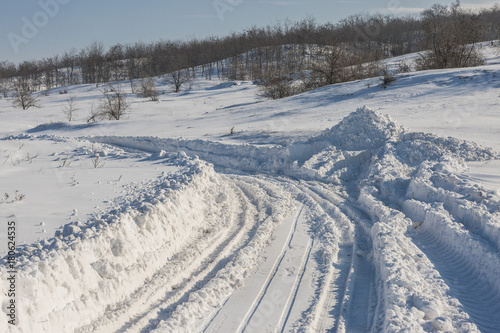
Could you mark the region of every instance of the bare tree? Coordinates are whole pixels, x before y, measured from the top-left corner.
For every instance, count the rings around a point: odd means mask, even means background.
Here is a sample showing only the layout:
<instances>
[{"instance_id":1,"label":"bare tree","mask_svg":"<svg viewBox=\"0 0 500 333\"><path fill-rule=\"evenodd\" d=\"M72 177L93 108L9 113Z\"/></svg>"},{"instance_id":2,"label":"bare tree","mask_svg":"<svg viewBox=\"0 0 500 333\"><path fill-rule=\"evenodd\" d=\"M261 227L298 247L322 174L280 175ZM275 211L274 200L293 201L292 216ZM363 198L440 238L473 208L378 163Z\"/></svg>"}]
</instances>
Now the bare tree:
<instances>
[{"instance_id":1,"label":"bare tree","mask_svg":"<svg viewBox=\"0 0 500 333\"><path fill-rule=\"evenodd\" d=\"M0 92L4 98L8 98L9 93L9 89L7 85L5 84L0 84Z\"/></svg>"},{"instance_id":2,"label":"bare tree","mask_svg":"<svg viewBox=\"0 0 500 333\"><path fill-rule=\"evenodd\" d=\"M458 1L451 6L435 5L430 9L424 11L423 15L422 25L424 32L424 45L429 51L422 54L416 66L420 69L433 69L442 68L465 67L480 65L484 62L483 58L476 45L484 36L484 28L479 15L475 14L460 7L460 2Z\"/></svg>"},{"instance_id":3,"label":"bare tree","mask_svg":"<svg viewBox=\"0 0 500 333\"><path fill-rule=\"evenodd\" d=\"M76 96L72 95L67 100L67 104L63 107L63 111L66 115L68 119L69 122L71 122L74 114L74 112L78 110L75 106L75 102Z\"/></svg>"},{"instance_id":4,"label":"bare tree","mask_svg":"<svg viewBox=\"0 0 500 333\"><path fill-rule=\"evenodd\" d=\"M74 48L70 51L65 53L62 57L60 65L64 69L65 85L71 85L78 84L79 75L79 71L77 70L80 59L77 52Z\"/></svg>"},{"instance_id":5,"label":"bare tree","mask_svg":"<svg viewBox=\"0 0 500 333\"><path fill-rule=\"evenodd\" d=\"M166 81L174 86L174 92L179 92L182 85L190 81L189 73L187 70L181 69L183 70L178 70L174 72L170 73L166 75Z\"/></svg>"},{"instance_id":6,"label":"bare tree","mask_svg":"<svg viewBox=\"0 0 500 333\"><path fill-rule=\"evenodd\" d=\"M311 64L311 72L308 85L313 88L346 81L350 79L350 72L348 68L349 63L348 60L348 54L344 48L334 46L329 48L325 47L319 50L315 60Z\"/></svg>"},{"instance_id":7,"label":"bare tree","mask_svg":"<svg viewBox=\"0 0 500 333\"><path fill-rule=\"evenodd\" d=\"M80 52L80 64L83 82L84 83L95 83L97 87L100 83L109 82L109 71L107 70L104 46L101 42L94 42L86 48Z\"/></svg>"},{"instance_id":8,"label":"bare tree","mask_svg":"<svg viewBox=\"0 0 500 333\"><path fill-rule=\"evenodd\" d=\"M38 96L33 95L30 86L28 82L24 80L17 80L13 86L14 95L13 104L14 107L19 107L25 110L31 107L40 107L38 100Z\"/></svg>"}]
</instances>

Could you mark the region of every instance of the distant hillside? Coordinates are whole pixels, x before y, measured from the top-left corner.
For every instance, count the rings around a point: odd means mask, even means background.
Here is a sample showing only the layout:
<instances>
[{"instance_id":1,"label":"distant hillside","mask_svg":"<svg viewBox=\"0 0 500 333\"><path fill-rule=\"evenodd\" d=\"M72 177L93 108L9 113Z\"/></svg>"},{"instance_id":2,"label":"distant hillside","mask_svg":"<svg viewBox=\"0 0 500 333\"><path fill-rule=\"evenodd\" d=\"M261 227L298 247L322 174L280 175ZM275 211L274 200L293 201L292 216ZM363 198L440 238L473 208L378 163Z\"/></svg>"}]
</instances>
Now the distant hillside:
<instances>
[{"instance_id":1,"label":"distant hillside","mask_svg":"<svg viewBox=\"0 0 500 333\"><path fill-rule=\"evenodd\" d=\"M23 62L17 65L7 61L0 62L0 88L4 96L10 96L13 82L17 79L27 83L31 92L78 84L99 84L115 81L140 79L159 76L179 71L178 77L196 76L195 68L199 66L205 78L209 80L216 76L220 79L239 80L248 79L253 80L262 79L271 86L287 84L296 73L306 72L312 75L301 91L329 84L348 81L380 74L385 69L380 67L366 68L362 64L376 62L389 57L427 50L418 66L422 68L446 68L476 65L481 63L481 56L474 47L477 42L500 39L500 7L497 5L479 12L463 9L458 2L450 6L435 5L417 17L402 17L375 15L354 15L334 24L318 24L311 18L298 22L287 21L266 27L253 27L228 36L186 41L160 41L148 44L140 42L130 45L117 44L107 47L97 41L82 50L74 49L55 57ZM284 95L294 94L293 90Z\"/></svg>"}]
</instances>

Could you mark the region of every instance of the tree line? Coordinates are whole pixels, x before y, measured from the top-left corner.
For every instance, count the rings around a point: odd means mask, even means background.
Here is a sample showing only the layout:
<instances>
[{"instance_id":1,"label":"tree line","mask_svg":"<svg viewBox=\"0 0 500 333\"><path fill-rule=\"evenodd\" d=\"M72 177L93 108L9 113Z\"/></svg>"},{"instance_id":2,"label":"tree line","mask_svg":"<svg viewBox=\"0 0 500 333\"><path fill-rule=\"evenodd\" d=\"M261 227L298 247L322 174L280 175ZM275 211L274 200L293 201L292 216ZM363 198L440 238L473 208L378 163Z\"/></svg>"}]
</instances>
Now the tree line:
<instances>
[{"instance_id":1,"label":"tree line","mask_svg":"<svg viewBox=\"0 0 500 333\"><path fill-rule=\"evenodd\" d=\"M254 27L222 37L213 37L183 41L159 41L151 43L118 44L107 47L98 41L80 50L74 49L53 57L14 64L8 61L0 62L0 88L6 97L15 80L29 85L31 92L78 84L103 84L114 81L144 79L168 74L178 90L184 79L202 74L206 79L258 80L279 90L275 92L280 98L279 85L292 89L290 83L298 73L304 73L304 89L380 74L381 68L366 66L386 58L419 51L424 52L417 65L421 68L443 68L475 65L481 62L480 54L474 44L481 41L499 39L500 29L500 5L476 12L462 8L458 1L450 6L435 5L418 16L399 17L388 15L354 15L335 23L318 24L312 17L296 22L285 20L277 24L264 27Z\"/></svg>"}]
</instances>

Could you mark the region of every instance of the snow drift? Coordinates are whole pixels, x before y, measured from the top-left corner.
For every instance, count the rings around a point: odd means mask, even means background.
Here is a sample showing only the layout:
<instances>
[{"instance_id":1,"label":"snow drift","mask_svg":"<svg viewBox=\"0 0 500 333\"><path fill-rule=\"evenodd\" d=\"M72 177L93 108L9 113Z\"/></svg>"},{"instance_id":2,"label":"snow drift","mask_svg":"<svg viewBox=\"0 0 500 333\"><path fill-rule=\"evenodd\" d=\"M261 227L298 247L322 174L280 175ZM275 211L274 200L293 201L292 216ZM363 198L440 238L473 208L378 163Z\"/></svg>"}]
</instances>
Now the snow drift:
<instances>
[{"instance_id":1,"label":"snow drift","mask_svg":"<svg viewBox=\"0 0 500 333\"><path fill-rule=\"evenodd\" d=\"M134 290L145 283L152 273L170 261L173 255L180 252L188 244L195 242L199 238L221 228L235 217L232 208L237 205L234 201L233 188L209 166L198 160L193 160L180 156L179 161L184 167L181 173L160 177L150 188L142 189L144 198L116 212L111 212L84 225L66 225L63 231L54 238L23 248L18 259L18 286L19 322L16 327L18 331L27 332L71 331L90 323L110 305L124 300ZM173 272L167 283L175 285L179 279L178 272ZM5 289L5 258L2 262L2 295ZM2 331L8 331L4 325Z\"/></svg>"}]
</instances>

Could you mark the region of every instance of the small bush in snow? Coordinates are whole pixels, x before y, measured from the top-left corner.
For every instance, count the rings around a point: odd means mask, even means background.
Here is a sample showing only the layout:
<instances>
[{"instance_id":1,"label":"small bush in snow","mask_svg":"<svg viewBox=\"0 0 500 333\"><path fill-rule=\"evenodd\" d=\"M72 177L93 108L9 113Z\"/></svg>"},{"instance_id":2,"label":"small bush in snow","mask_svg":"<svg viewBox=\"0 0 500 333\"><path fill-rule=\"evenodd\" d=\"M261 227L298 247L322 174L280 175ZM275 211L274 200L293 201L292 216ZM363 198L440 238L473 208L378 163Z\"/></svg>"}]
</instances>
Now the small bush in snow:
<instances>
[{"instance_id":1,"label":"small bush in snow","mask_svg":"<svg viewBox=\"0 0 500 333\"><path fill-rule=\"evenodd\" d=\"M111 120L120 120L125 113L129 106L129 105L126 99L126 94L122 91L120 86L115 87L110 85L102 92L103 96L96 108L92 107L91 113L87 121L88 122L106 119Z\"/></svg>"},{"instance_id":2,"label":"small bush in snow","mask_svg":"<svg viewBox=\"0 0 500 333\"><path fill-rule=\"evenodd\" d=\"M266 98L271 99L279 99L290 96L295 95L303 91L295 86L293 81L286 77L282 76L278 76L274 77L268 77L263 80L263 84L259 86L259 95Z\"/></svg>"},{"instance_id":3,"label":"small bush in snow","mask_svg":"<svg viewBox=\"0 0 500 333\"><path fill-rule=\"evenodd\" d=\"M190 82L191 78L188 70L179 70L165 75L165 81L168 83L172 84L174 87L174 92L177 92L176 93L180 91L180 87L184 84Z\"/></svg>"},{"instance_id":4,"label":"small bush in snow","mask_svg":"<svg viewBox=\"0 0 500 333\"><path fill-rule=\"evenodd\" d=\"M0 85L0 91L2 95L4 98L8 98L9 94L9 90L8 86L4 85Z\"/></svg>"},{"instance_id":5,"label":"small bush in snow","mask_svg":"<svg viewBox=\"0 0 500 333\"><path fill-rule=\"evenodd\" d=\"M94 156L91 157L92 165L93 163L94 168L101 167L105 166L104 165L104 164L100 158L100 154L99 153L95 153Z\"/></svg>"},{"instance_id":6,"label":"small bush in snow","mask_svg":"<svg viewBox=\"0 0 500 333\"><path fill-rule=\"evenodd\" d=\"M152 102L153 101L158 101L159 92L158 91L154 79L149 77L150 78L145 78L141 80L141 84L140 91L141 96L145 98L150 98Z\"/></svg>"},{"instance_id":7,"label":"small bush in snow","mask_svg":"<svg viewBox=\"0 0 500 333\"><path fill-rule=\"evenodd\" d=\"M3 203L7 203L9 199L11 199L11 203L18 202L22 201L25 197L25 194L23 194L19 193L19 190L16 190L14 196L11 198L11 195L7 193L4 193L4 198L2 199L0 199L0 204Z\"/></svg>"},{"instance_id":8,"label":"small bush in snow","mask_svg":"<svg viewBox=\"0 0 500 333\"><path fill-rule=\"evenodd\" d=\"M393 82L396 81L396 78L394 74L391 74L384 70L383 75L381 79L381 83L380 84L382 88L386 89L388 85L389 85Z\"/></svg>"},{"instance_id":9,"label":"small bush in snow","mask_svg":"<svg viewBox=\"0 0 500 333\"><path fill-rule=\"evenodd\" d=\"M405 61L401 61L398 65L398 72L401 73L408 73L412 71L411 66L409 63Z\"/></svg>"}]
</instances>

